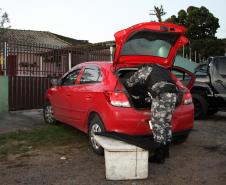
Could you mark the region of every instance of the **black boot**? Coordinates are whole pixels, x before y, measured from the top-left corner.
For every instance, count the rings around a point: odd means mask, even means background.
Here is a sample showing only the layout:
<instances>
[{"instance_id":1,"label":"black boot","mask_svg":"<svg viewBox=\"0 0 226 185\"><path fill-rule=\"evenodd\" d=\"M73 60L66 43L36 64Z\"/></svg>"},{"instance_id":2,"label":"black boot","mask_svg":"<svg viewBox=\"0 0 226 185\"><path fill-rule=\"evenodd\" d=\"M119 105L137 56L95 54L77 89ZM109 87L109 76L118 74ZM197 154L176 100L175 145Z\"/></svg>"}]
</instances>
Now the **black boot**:
<instances>
[{"instance_id":1,"label":"black boot","mask_svg":"<svg viewBox=\"0 0 226 185\"><path fill-rule=\"evenodd\" d=\"M165 150L166 145L160 145L160 147L158 147L155 151L153 156L149 157L149 162L153 163L157 163L161 164L165 162L166 152L166 148Z\"/></svg>"},{"instance_id":2,"label":"black boot","mask_svg":"<svg viewBox=\"0 0 226 185\"><path fill-rule=\"evenodd\" d=\"M169 156L169 144L166 144L164 148L165 152L164 150L165 154L165 158L169 158L170 154Z\"/></svg>"}]
</instances>

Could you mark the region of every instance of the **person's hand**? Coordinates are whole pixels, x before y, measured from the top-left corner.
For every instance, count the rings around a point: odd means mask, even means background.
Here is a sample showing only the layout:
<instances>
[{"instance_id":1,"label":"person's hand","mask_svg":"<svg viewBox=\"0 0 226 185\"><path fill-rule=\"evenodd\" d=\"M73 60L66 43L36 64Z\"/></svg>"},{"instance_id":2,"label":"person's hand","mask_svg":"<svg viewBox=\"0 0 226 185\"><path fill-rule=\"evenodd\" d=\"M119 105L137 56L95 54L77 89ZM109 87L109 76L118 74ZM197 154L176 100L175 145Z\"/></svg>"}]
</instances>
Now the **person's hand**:
<instances>
[{"instance_id":1,"label":"person's hand","mask_svg":"<svg viewBox=\"0 0 226 185\"><path fill-rule=\"evenodd\" d=\"M141 99L140 98L139 96L131 95L131 97L137 100L137 99Z\"/></svg>"},{"instance_id":2,"label":"person's hand","mask_svg":"<svg viewBox=\"0 0 226 185\"><path fill-rule=\"evenodd\" d=\"M145 102L146 102L150 103L152 99L151 97L147 97L145 98Z\"/></svg>"}]
</instances>

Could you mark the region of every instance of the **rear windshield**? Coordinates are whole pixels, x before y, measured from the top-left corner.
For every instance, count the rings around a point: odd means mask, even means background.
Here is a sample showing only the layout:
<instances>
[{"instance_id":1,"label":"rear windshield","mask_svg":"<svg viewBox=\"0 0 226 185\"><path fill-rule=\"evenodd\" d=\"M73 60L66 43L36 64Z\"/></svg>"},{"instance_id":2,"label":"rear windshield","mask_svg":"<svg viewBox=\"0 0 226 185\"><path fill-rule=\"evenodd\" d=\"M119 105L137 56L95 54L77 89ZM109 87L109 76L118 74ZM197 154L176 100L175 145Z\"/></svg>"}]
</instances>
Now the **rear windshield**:
<instances>
[{"instance_id":1,"label":"rear windshield","mask_svg":"<svg viewBox=\"0 0 226 185\"><path fill-rule=\"evenodd\" d=\"M152 56L156 56L164 58L167 58L168 55L172 46L174 45L177 40L179 36L179 34L171 33L159 32L143 30L135 33L130 36L125 43L121 51L121 56L126 55L135 55Z\"/></svg>"}]
</instances>

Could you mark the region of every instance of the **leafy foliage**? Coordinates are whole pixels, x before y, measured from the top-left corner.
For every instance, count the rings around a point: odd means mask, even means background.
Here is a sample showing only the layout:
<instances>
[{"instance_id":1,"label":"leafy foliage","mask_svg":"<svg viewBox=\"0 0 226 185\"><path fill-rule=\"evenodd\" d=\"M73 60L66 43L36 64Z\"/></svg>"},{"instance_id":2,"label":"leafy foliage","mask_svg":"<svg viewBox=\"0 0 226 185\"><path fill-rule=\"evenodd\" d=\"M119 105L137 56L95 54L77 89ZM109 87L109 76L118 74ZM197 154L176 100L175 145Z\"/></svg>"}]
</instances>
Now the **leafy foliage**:
<instances>
[{"instance_id":1,"label":"leafy foliage","mask_svg":"<svg viewBox=\"0 0 226 185\"><path fill-rule=\"evenodd\" d=\"M175 23L181 25L182 25L188 28L188 30L187 34L188 38L192 40L207 39L211 39L215 38L215 35L217 30L220 26L219 25L219 19L214 16L208 9L202 6L203 7L197 8L199 7L190 6L187 10L188 11L182 10L179 11L177 16L174 15L165 21L168 22Z\"/></svg>"},{"instance_id":2,"label":"leafy foliage","mask_svg":"<svg viewBox=\"0 0 226 185\"><path fill-rule=\"evenodd\" d=\"M10 23L10 21L7 13L2 11L1 7L0 9L0 41L4 41L6 36L5 37L5 32L6 32L9 27L10 29L10 26L7 26L5 25Z\"/></svg>"},{"instance_id":3,"label":"leafy foliage","mask_svg":"<svg viewBox=\"0 0 226 185\"><path fill-rule=\"evenodd\" d=\"M214 16L207 8L202 6L203 7L198 8L198 7L191 6L186 9L188 10L183 10L183 9L179 11L177 16L173 15L169 18L164 21L177 24L185 26L188 30L186 34L186 35L189 39L191 44L190 46L192 51L196 51L201 57L205 57L206 58L210 56L224 55L225 53L225 45L224 41L216 38L215 35L217 30L220 26L219 23L219 19ZM194 55L193 53L193 57L194 59Z\"/></svg>"},{"instance_id":4,"label":"leafy foliage","mask_svg":"<svg viewBox=\"0 0 226 185\"><path fill-rule=\"evenodd\" d=\"M0 7L0 28L8 28L11 26L6 27L5 25L8 23L10 23L9 17L7 13L6 12L2 12L2 10Z\"/></svg>"},{"instance_id":5,"label":"leafy foliage","mask_svg":"<svg viewBox=\"0 0 226 185\"><path fill-rule=\"evenodd\" d=\"M210 56L220 56L225 54L225 44L222 40L218 39L199 39L201 40L196 40L192 42L191 47L193 50L198 51L199 51L199 53L202 57L207 58Z\"/></svg>"}]
</instances>

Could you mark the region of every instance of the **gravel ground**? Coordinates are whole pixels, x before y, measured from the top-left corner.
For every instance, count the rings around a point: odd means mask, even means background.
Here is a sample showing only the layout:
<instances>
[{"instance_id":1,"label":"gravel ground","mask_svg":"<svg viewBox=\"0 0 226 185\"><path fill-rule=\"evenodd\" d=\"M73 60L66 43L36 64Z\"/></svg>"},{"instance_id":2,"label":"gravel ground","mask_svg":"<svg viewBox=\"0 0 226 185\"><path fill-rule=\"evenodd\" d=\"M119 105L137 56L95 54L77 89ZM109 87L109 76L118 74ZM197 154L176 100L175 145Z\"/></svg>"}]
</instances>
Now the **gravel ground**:
<instances>
[{"instance_id":1,"label":"gravel ground","mask_svg":"<svg viewBox=\"0 0 226 185\"><path fill-rule=\"evenodd\" d=\"M220 113L207 119L209 120L201 121L195 121L195 125L194 130L186 142L179 145L172 145L171 148L170 159L167 159L166 163L162 165L154 164L149 164L149 179L132 181L107 181L105 178L105 170L104 157L95 155L90 149L88 144L78 147L73 145L49 148L44 148L40 150L32 150L28 153L19 155L9 155L7 160L0 160L0 183L3 185L25 184L30 185L50 184L58 185L91 184L95 185L108 184L143 185L147 184L154 185L200 185L204 184L211 185L226 185L226 113Z\"/></svg>"},{"instance_id":2,"label":"gravel ground","mask_svg":"<svg viewBox=\"0 0 226 185\"><path fill-rule=\"evenodd\" d=\"M0 134L3 133L11 132L21 130L27 130L35 128L37 128L45 126L42 115L42 109L34 109L36 110L17 111L4 113L0 113Z\"/></svg>"}]
</instances>

